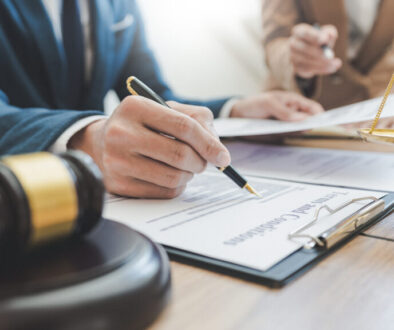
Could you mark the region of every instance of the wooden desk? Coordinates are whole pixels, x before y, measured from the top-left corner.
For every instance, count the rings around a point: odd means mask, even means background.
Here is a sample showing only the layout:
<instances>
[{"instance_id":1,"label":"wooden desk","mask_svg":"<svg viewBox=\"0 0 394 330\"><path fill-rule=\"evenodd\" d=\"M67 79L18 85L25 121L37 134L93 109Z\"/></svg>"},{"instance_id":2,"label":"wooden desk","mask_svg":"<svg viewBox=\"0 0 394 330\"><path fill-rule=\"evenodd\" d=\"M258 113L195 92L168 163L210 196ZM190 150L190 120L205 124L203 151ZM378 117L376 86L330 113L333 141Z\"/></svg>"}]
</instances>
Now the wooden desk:
<instances>
[{"instance_id":1,"label":"wooden desk","mask_svg":"<svg viewBox=\"0 0 394 330\"><path fill-rule=\"evenodd\" d=\"M394 242L360 236L329 257L298 279L282 289L269 289L260 285L172 261L173 287L173 297L168 307L157 322L153 325L152 330L171 329L320 329L367 329L394 329ZM394 221L394 215L390 215L390 221Z\"/></svg>"},{"instance_id":2,"label":"wooden desk","mask_svg":"<svg viewBox=\"0 0 394 330\"><path fill-rule=\"evenodd\" d=\"M369 229L365 232L366 234L381 237L392 240L394 241L394 211L393 213L377 224ZM393 251L393 259L394 257L394 249Z\"/></svg>"},{"instance_id":3,"label":"wooden desk","mask_svg":"<svg viewBox=\"0 0 394 330\"><path fill-rule=\"evenodd\" d=\"M321 330L336 329L381 330L394 329L394 242L364 236L360 236L320 263L298 279L282 289L270 289L260 285L195 267L172 262L173 296L169 306L150 330L199 329L267 329L271 330L292 329L317 329ZM385 220L368 230L368 234L394 238L394 214L390 214Z\"/></svg>"},{"instance_id":4,"label":"wooden desk","mask_svg":"<svg viewBox=\"0 0 394 330\"><path fill-rule=\"evenodd\" d=\"M296 146L314 148L338 149L343 150L366 151L393 153L394 151L394 146L385 144L374 144L365 142L361 140L322 139L312 139L298 138L286 138L283 143L290 146Z\"/></svg>"}]
</instances>

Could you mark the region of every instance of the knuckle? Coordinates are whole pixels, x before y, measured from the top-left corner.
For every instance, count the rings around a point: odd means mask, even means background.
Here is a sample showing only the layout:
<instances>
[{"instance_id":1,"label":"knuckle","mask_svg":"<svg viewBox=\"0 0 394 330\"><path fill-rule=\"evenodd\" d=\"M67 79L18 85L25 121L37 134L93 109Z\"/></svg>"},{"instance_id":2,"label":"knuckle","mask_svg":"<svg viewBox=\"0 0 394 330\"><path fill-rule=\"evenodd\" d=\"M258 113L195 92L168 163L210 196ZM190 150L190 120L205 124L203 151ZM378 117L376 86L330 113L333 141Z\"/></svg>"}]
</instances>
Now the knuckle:
<instances>
[{"instance_id":1,"label":"knuckle","mask_svg":"<svg viewBox=\"0 0 394 330\"><path fill-rule=\"evenodd\" d=\"M178 132L183 136L188 135L193 128L193 122L190 117L184 116L178 116L176 120L175 127L177 131Z\"/></svg>"},{"instance_id":2,"label":"knuckle","mask_svg":"<svg viewBox=\"0 0 394 330\"><path fill-rule=\"evenodd\" d=\"M218 152L216 145L212 142L208 143L207 143L205 147L205 154L208 156L213 156L217 154Z\"/></svg>"},{"instance_id":3,"label":"knuckle","mask_svg":"<svg viewBox=\"0 0 394 330\"><path fill-rule=\"evenodd\" d=\"M208 123L213 122L214 118L212 111L209 108L205 107L198 107L198 109L191 114L190 117L191 117L197 121L199 122L203 122Z\"/></svg>"},{"instance_id":4,"label":"knuckle","mask_svg":"<svg viewBox=\"0 0 394 330\"><path fill-rule=\"evenodd\" d=\"M296 48L297 41L295 37L291 37L289 40L289 46L292 51L294 51Z\"/></svg>"},{"instance_id":5,"label":"knuckle","mask_svg":"<svg viewBox=\"0 0 394 330\"><path fill-rule=\"evenodd\" d=\"M285 120L289 120L290 118L291 117L289 112L285 111L284 111L280 113L280 119Z\"/></svg>"},{"instance_id":6,"label":"knuckle","mask_svg":"<svg viewBox=\"0 0 394 330\"><path fill-rule=\"evenodd\" d=\"M200 111L200 112L204 119L205 119L209 121L213 121L214 117L212 111L208 108L206 107L202 107Z\"/></svg>"},{"instance_id":7,"label":"knuckle","mask_svg":"<svg viewBox=\"0 0 394 330\"><path fill-rule=\"evenodd\" d=\"M181 172L171 172L173 173L168 173L166 176L166 183L168 188L176 188L181 185L181 184L183 180L183 176Z\"/></svg>"},{"instance_id":8,"label":"knuckle","mask_svg":"<svg viewBox=\"0 0 394 330\"><path fill-rule=\"evenodd\" d=\"M123 132L123 128L118 125L114 123L111 123L113 124L107 126L104 133L104 138L107 142L108 141L122 134Z\"/></svg>"},{"instance_id":9,"label":"knuckle","mask_svg":"<svg viewBox=\"0 0 394 330\"><path fill-rule=\"evenodd\" d=\"M172 153L172 161L175 166L177 166L181 167L186 163L188 156L188 151L186 146L182 144L178 144L174 149Z\"/></svg>"},{"instance_id":10,"label":"knuckle","mask_svg":"<svg viewBox=\"0 0 394 330\"><path fill-rule=\"evenodd\" d=\"M193 112L190 115L190 117L200 122L201 121L205 119L205 117L203 113L201 112L203 111L198 110Z\"/></svg>"}]
</instances>

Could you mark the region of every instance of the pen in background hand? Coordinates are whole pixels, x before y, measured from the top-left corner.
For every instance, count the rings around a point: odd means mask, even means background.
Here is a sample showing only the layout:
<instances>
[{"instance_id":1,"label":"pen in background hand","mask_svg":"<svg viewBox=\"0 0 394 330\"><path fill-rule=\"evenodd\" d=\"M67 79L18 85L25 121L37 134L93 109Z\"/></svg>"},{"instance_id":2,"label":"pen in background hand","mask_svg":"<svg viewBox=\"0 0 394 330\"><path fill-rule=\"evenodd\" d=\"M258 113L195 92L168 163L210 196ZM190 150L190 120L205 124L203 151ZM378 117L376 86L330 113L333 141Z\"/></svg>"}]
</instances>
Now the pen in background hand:
<instances>
[{"instance_id":1,"label":"pen in background hand","mask_svg":"<svg viewBox=\"0 0 394 330\"><path fill-rule=\"evenodd\" d=\"M127 79L127 87L129 91L132 95L138 95L149 99L169 108L169 107L161 97L137 78L133 76ZM261 197L259 193L233 168L230 166L226 166L228 167L217 168L225 174L235 183L240 187L245 189L256 196Z\"/></svg>"},{"instance_id":2,"label":"pen in background hand","mask_svg":"<svg viewBox=\"0 0 394 330\"><path fill-rule=\"evenodd\" d=\"M323 53L327 60L328 59L333 59L335 56L334 52L331 47L325 44L320 46L323 51ZM312 26L316 29L319 30L321 30L320 24L316 23Z\"/></svg>"}]
</instances>

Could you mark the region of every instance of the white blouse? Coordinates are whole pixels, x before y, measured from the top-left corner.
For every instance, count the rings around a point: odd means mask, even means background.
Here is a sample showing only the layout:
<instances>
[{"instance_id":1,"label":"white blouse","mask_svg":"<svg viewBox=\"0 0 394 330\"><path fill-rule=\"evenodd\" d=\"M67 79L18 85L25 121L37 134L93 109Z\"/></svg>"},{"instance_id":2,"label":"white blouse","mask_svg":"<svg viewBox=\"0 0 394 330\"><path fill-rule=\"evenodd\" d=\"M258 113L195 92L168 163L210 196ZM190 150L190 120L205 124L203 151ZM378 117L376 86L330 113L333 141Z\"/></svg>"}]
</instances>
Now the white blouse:
<instances>
[{"instance_id":1,"label":"white blouse","mask_svg":"<svg viewBox=\"0 0 394 330\"><path fill-rule=\"evenodd\" d=\"M379 7L381 0L345 0L346 9L349 21L349 38L348 55L349 59L353 59L357 54L361 47L365 39L371 31L376 19Z\"/></svg>"}]
</instances>

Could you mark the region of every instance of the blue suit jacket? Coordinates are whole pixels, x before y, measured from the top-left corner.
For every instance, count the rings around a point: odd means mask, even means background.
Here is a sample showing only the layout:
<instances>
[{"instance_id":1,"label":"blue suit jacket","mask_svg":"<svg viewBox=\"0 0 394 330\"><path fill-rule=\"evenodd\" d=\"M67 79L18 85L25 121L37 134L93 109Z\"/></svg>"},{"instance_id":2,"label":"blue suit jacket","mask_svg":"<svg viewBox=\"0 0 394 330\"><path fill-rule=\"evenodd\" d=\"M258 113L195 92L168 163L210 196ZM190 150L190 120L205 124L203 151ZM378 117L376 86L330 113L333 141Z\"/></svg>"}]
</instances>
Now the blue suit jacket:
<instances>
[{"instance_id":1,"label":"blue suit jacket","mask_svg":"<svg viewBox=\"0 0 394 330\"><path fill-rule=\"evenodd\" d=\"M209 102L199 102L182 100L174 95L161 77L157 63L147 44L141 15L134 0L90 0L94 46L94 62L91 80L83 94L83 100L78 109L70 109L65 95L66 77L66 65L64 51L55 38L51 23L43 5L40 0L0 0L0 154L7 154L45 150L58 138L64 130L76 121L87 116L102 114L103 108L103 99L108 90L114 89L121 99L128 95L125 85L126 78L131 75L137 76L166 100L172 99L181 102L208 106L216 115L226 100L217 100ZM133 23L124 30L113 32L110 27L123 20L127 14L134 16Z\"/></svg>"}]
</instances>

